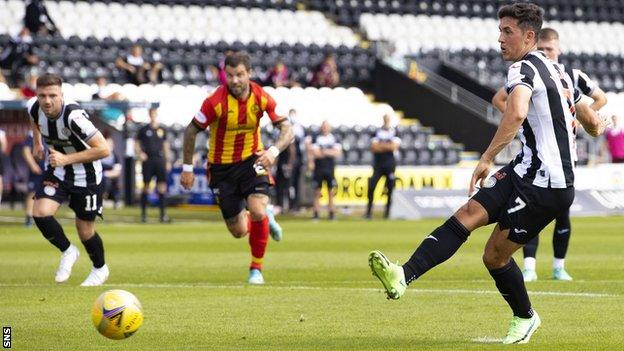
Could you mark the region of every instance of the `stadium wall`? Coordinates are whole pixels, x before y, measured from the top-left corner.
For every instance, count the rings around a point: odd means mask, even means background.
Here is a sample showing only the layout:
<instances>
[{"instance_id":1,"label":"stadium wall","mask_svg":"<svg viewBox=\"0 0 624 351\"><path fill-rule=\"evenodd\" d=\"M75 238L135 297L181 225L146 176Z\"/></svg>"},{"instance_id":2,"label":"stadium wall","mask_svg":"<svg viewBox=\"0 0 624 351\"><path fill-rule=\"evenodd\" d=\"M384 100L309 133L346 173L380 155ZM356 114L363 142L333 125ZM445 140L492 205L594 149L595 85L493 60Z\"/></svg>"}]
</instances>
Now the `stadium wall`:
<instances>
[{"instance_id":1,"label":"stadium wall","mask_svg":"<svg viewBox=\"0 0 624 351\"><path fill-rule=\"evenodd\" d=\"M395 109L404 111L407 116L417 116L423 125L433 127L437 133L449 135L455 142L463 143L467 151L477 151L481 153L488 147L490 141L496 130L496 126L487 122L483 117L477 115L457 104L452 103L428 88L411 79L406 75L397 71L378 60L373 71L374 85L374 93L377 99L388 103Z\"/></svg>"}]
</instances>

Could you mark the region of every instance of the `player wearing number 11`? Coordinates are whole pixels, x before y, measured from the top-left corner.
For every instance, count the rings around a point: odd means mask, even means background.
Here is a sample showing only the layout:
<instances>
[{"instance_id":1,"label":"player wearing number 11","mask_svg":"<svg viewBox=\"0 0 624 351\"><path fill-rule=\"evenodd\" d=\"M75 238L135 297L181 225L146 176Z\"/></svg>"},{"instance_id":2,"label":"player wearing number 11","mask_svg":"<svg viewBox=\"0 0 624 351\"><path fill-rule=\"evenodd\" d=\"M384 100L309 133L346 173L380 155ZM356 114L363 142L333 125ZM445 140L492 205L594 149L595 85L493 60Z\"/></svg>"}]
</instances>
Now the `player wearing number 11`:
<instances>
[{"instance_id":1,"label":"player wearing number 11","mask_svg":"<svg viewBox=\"0 0 624 351\"><path fill-rule=\"evenodd\" d=\"M63 229L54 216L62 203L68 200L70 208L76 213L75 223L78 234L93 264L93 268L81 286L97 286L103 284L108 277L109 271L104 259L104 250L102 241L95 229L95 218L102 215L102 167L99 160L109 155L109 148L103 136L89 119L88 115L77 103L64 99L62 91L62 81L60 77L50 74L44 74L37 79L36 96L28 102L27 111L31 119L33 134L33 156L37 159L43 159L43 150L42 137L49 149L43 181L36 191L33 209L33 219L45 238L62 252L61 259L55 279L59 284L69 279L73 265L79 256L79 249L70 243Z\"/></svg>"}]
</instances>

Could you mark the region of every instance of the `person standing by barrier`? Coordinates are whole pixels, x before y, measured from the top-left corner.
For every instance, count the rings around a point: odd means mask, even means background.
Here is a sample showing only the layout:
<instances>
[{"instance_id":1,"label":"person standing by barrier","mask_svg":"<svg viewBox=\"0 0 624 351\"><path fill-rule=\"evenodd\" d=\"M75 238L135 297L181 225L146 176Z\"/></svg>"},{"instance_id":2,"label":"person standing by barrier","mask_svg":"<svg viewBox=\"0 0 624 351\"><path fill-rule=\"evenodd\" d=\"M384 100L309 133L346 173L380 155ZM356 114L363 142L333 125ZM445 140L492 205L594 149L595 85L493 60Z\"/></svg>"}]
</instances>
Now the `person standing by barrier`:
<instances>
[{"instance_id":1,"label":"person standing by barrier","mask_svg":"<svg viewBox=\"0 0 624 351\"><path fill-rule=\"evenodd\" d=\"M400 139L396 135L396 131L391 125L391 116L387 114L383 117L384 122L382 128L378 129L371 141L371 150L373 153L373 175L369 178L368 187L368 201L365 218L372 219L372 209L374 198L374 192L378 182L382 176L386 178L385 183L387 191L387 201L384 214L384 218L388 219L392 200L392 195L396 180L395 173L397 163L396 158L396 153L400 146Z\"/></svg>"},{"instance_id":2,"label":"person standing by barrier","mask_svg":"<svg viewBox=\"0 0 624 351\"><path fill-rule=\"evenodd\" d=\"M147 220L147 200L151 179L156 178L156 186L159 200L160 218L160 223L168 223L172 220L166 215L166 194L167 188L166 177L170 167L168 161L170 158L170 146L167 140L167 131L159 124L157 108L149 109L150 123L141 128L138 132L136 140L137 153L142 162L143 188L141 195L141 220L144 224Z\"/></svg>"},{"instance_id":3,"label":"person standing by barrier","mask_svg":"<svg viewBox=\"0 0 624 351\"><path fill-rule=\"evenodd\" d=\"M322 122L320 134L312 138L310 142L309 163L309 167L313 169L313 177L312 182L315 190L313 206L313 219L319 219L320 200L323 183L325 183L328 191L328 199L329 219L335 219L335 212L334 197L337 184L334 173L335 171L336 159L342 155L342 146L331 132L331 126L327 120Z\"/></svg>"}]
</instances>

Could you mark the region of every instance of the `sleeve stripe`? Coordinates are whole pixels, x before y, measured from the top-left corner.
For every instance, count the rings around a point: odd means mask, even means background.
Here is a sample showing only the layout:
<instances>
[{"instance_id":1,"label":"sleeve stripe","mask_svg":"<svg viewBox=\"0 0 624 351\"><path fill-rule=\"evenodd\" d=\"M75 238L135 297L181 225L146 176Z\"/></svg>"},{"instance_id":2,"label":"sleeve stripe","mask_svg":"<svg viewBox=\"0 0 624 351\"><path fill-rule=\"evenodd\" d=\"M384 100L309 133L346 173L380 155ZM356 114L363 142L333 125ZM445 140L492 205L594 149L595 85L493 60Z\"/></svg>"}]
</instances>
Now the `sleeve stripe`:
<instances>
[{"instance_id":1,"label":"sleeve stripe","mask_svg":"<svg viewBox=\"0 0 624 351\"><path fill-rule=\"evenodd\" d=\"M523 62L522 62L520 70L520 74L524 75L523 82L526 79L530 80L530 84L532 85L533 79L534 81L535 72L527 63Z\"/></svg>"},{"instance_id":2,"label":"sleeve stripe","mask_svg":"<svg viewBox=\"0 0 624 351\"><path fill-rule=\"evenodd\" d=\"M510 94L513 90L513 89L519 85L522 85L527 87L533 91L533 86L528 84L524 82L519 82L507 88L507 94Z\"/></svg>"}]
</instances>

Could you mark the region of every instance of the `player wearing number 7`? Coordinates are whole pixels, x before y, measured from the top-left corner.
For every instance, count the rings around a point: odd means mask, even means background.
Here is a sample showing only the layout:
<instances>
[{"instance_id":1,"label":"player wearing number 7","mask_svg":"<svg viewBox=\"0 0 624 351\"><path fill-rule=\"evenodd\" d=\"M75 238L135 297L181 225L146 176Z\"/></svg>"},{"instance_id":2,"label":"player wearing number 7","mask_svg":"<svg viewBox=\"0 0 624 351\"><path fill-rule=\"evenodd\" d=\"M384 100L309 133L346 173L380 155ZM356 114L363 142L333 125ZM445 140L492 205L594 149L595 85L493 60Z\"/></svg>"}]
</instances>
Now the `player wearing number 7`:
<instances>
[{"instance_id":1,"label":"player wearing number 7","mask_svg":"<svg viewBox=\"0 0 624 351\"><path fill-rule=\"evenodd\" d=\"M561 68L536 49L537 37L543 23L543 9L531 3L515 3L501 7L498 12L499 24L499 42L503 59L514 62L509 68L506 87L508 95L505 111L493 139L474 170L470 185L470 195L478 182L482 188L444 223L425 238L406 263L402 266L392 263L378 250L369 254L369 263L374 275L380 279L389 298L398 299L404 294L406 287L432 268L450 258L467 239L472 231L488 224L496 223L484 250L483 261L500 293L514 314L503 344L527 343L542 321L532 307L520 270L511 255L532 239L551 221L570 206L574 198L574 135L572 122L575 117L591 136L598 136L603 132L608 122L605 116L599 115L580 99L580 92L574 89L571 79ZM517 133L523 145L521 153L508 165L489 176L495 156L512 141Z\"/></svg>"},{"instance_id":2,"label":"player wearing number 7","mask_svg":"<svg viewBox=\"0 0 624 351\"><path fill-rule=\"evenodd\" d=\"M70 243L63 229L54 216L62 203L68 200L70 208L76 213L75 223L78 234L93 264L92 270L80 286L97 286L103 284L108 277L109 271L104 259L104 250L102 241L95 229L95 218L102 215L102 167L99 160L109 155L109 150L105 139L92 123L87 114L77 103L64 99L62 91L62 81L60 77L52 74L44 74L37 79L36 96L28 102L27 111L31 119L33 134L33 156L37 159L44 158L42 138L48 146L49 150L43 181L35 193L35 200L33 208L33 218L37 226L45 238L62 252L60 264L56 272L55 281L61 283L69 279L73 265L79 256L79 249Z\"/></svg>"}]
</instances>

